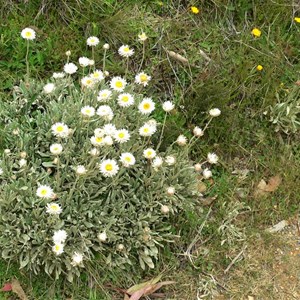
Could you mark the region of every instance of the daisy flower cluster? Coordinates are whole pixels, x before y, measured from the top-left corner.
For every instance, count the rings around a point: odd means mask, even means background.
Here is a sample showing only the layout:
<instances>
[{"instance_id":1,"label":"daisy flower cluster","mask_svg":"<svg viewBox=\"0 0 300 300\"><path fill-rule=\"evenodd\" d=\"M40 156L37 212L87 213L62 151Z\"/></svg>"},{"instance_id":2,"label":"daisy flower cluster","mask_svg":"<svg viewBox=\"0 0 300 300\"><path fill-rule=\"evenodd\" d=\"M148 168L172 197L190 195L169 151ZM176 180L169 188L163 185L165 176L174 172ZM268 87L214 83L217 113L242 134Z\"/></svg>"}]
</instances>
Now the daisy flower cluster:
<instances>
[{"instance_id":1,"label":"daisy flower cluster","mask_svg":"<svg viewBox=\"0 0 300 300\"><path fill-rule=\"evenodd\" d=\"M110 268L128 264L139 263L142 268L153 268L158 257L159 245L177 238L170 231L170 227L181 212L198 204L199 193L197 187L200 172L204 181L213 176L212 167L220 162L216 153L210 153L195 165L191 164L188 154L193 144L205 138L205 132L213 120L222 113L218 108L213 108L208 112L206 125L202 128L197 126L190 132L183 132L170 144L164 143L164 130L170 114L175 113L175 101L158 99L147 92L147 87L152 84L152 76L144 71L128 76L121 74L111 75L93 59L94 48L101 49L100 39L92 35L85 43L92 52L91 59L83 55L76 61L70 61L72 55L68 51L67 60L61 71L57 70L47 82L33 85L32 89L39 89L40 93L36 100L37 110L34 123L30 114L25 114L22 123L12 115L4 130L13 133L8 136L6 146L0 166L0 209L7 212L10 217L0 221L3 236L0 240L0 248L5 246L5 256L14 259L24 258L20 265L38 272L43 270L58 277L64 272L70 281L75 276L79 276L87 261L99 252ZM115 52L125 63L134 56L136 50L128 45L123 45ZM6 113L17 110L21 102L12 102ZM158 122L155 118L156 110L164 114L164 122ZM25 99L24 86L16 94L15 99ZM22 36L31 39L35 36L26 29ZM105 44L101 46L105 56L110 47ZM139 34L139 42L147 39L145 34ZM80 88L74 83L79 75ZM8 232L17 232L13 236Z\"/></svg>"}]
</instances>

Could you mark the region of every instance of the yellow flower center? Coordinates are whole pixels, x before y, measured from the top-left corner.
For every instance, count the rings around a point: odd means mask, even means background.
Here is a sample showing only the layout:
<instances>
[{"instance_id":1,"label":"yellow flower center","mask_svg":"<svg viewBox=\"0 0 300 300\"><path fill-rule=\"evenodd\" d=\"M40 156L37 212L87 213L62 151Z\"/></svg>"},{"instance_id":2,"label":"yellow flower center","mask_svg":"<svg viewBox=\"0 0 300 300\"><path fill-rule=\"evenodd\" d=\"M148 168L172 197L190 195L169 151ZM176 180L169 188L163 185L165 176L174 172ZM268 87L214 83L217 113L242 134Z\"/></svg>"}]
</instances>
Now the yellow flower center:
<instances>
[{"instance_id":1,"label":"yellow flower center","mask_svg":"<svg viewBox=\"0 0 300 300\"><path fill-rule=\"evenodd\" d=\"M197 14L199 13L199 9L197 7L193 6L191 8L192 13Z\"/></svg>"},{"instance_id":2,"label":"yellow flower center","mask_svg":"<svg viewBox=\"0 0 300 300\"><path fill-rule=\"evenodd\" d=\"M42 189L44 190L41 190L41 195L43 195L43 196L47 194L47 190L46 189Z\"/></svg>"},{"instance_id":3,"label":"yellow flower center","mask_svg":"<svg viewBox=\"0 0 300 300\"><path fill-rule=\"evenodd\" d=\"M91 112L91 110L90 109L86 109L85 113L88 114L92 113Z\"/></svg>"},{"instance_id":4,"label":"yellow flower center","mask_svg":"<svg viewBox=\"0 0 300 300\"><path fill-rule=\"evenodd\" d=\"M152 151L147 151L147 155L149 158L152 154Z\"/></svg>"},{"instance_id":5,"label":"yellow flower center","mask_svg":"<svg viewBox=\"0 0 300 300\"><path fill-rule=\"evenodd\" d=\"M129 52L130 51L129 47L125 47L124 50L124 52Z\"/></svg>"},{"instance_id":6,"label":"yellow flower center","mask_svg":"<svg viewBox=\"0 0 300 300\"><path fill-rule=\"evenodd\" d=\"M149 132L149 128L145 127L147 128L144 128L144 132L147 133Z\"/></svg>"},{"instance_id":7,"label":"yellow flower center","mask_svg":"<svg viewBox=\"0 0 300 300\"><path fill-rule=\"evenodd\" d=\"M259 28L255 28L252 30L252 34L256 37L260 37L261 35L261 30L257 29Z\"/></svg>"},{"instance_id":8,"label":"yellow flower center","mask_svg":"<svg viewBox=\"0 0 300 300\"><path fill-rule=\"evenodd\" d=\"M29 31L28 30L25 34L26 37L31 37L32 35L33 34Z\"/></svg>"},{"instance_id":9,"label":"yellow flower center","mask_svg":"<svg viewBox=\"0 0 300 300\"><path fill-rule=\"evenodd\" d=\"M102 96L104 98L108 97L107 96L107 93L103 93Z\"/></svg>"},{"instance_id":10,"label":"yellow flower center","mask_svg":"<svg viewBox=\"0 0 300 300\"><path fill-rule=\"evenodd\" d=\"M140 78L141 82L144 82L148 80L148 78L146 74L142 74L141 76L140 74Z\"/></svg>"},{"instance_id":11,"label":"yellow flower center","mask_svg":"<svg viewBox=\"0 0 300 300\"><path fill-rule=\"evenodd\" d=\"M129 101L129 97L127 96L123 96L122 99L123 102L128 102Z\"/></svg>"},{"instance_id":12,"label":"yellow flower center","mask_svg":"<svg viewBox=\"0 0 300 300\"><path fill-rule=\"evenodd\" d=\"M101 75L99 73L95 72L94 74L93 72L93 77L96 78L97 78Z\"/></svg>"},{"instance_id":13,"label":"yellow flower center","mask_svg":"<svg viewBox=\"0 0 300 300\"><path fill-rule=\"evenodd\" d=\"M55 129L59 132L62 132L64 129L64 127L60 125Z\"/></svg>"},{"instance_id":14,"label":"yellow flower center","mask_svg":"<svg viewBox=\"0 0 300 300\"><path fill-rule=\"evenodd\" d=\"M53 211L57 211L58 210L58 206L55 204L54 204L50 206Z\"/></svg>"},{"instance_id":15,"label":"yellow flower center","mask_svg":"<svg viewBox=\"0 0 300 300\"><path fill-rule=\"evenodd\" d=\"M125 136L126 135L122 132L118 134L119 138L124 138Z\"/></svg>"},{"instance_id":16,"label":"yellow flower center","mask_svg":"<svg viewBox=\"0 0 300 300\"><path fill-rule=\"evenodd\" d=\"M98 143L102 142L103 138L101 137L96 137L96 139L95 139L97 143Z\"/></svg>"},{"instance_id":17,"label":"yellow flower center","mask_svg":"<svg viewBox=\"0 0 300 300\"><path fill-rule=\"evenodd\" d=\"M131 162L131 157L127 156L126 158L125 156L125 161L127 162Z\"/></svg>"},{"instance_id":18,"label":"yellow flower center","mask_svg":"<svg viewBox=\"0 0 300 300\"><path fill-rule=\"evenodd\" d=\"M89 79L87 80L86 81L87 86L88 85L92 84L93 81Z\"/></svg>"},{"instance_id":19,"label":"yellow flower center","mask_svg":"<svg viewBox=\"0 0 300 300\"><path fill-rule=\"evenodd\" d=\"M116 87L118 88L122 88L123 87L123 83L121 81L117 81L115 84Z\"/></svg>"},{"instance_id":20,"label":"yellow flower center","mask_svg":"<svg viewBox=\"0 0 300 300\"><path fill-rule=\"evenodd\" d=\"M91 39L90 42L93 43L95 42L95 39Z\"/></svg>"},{"instance_id":21,"label":"yellow flower center","mask_svg":"<svg viewBox=\"0 0 300 300\"><path fill-rule=\"evenodd\" d=\"M146 110L150 109L150 104L149 103L145 103L143 106L144 109Z\"/></svg>"},{"instance_id":22,"label":"yellow flower center","mask_svg":"<svg viewBox=\"0 0 300 300\"><path fill-rule=\"evenodd\" d=\"M112 171L113 167L112 164L108 164L105 166L105 170L108 171Z\"/></svg>"},{"instance_id":23,"label":"yellow flower center","mask_svg":"<svg viewBox=\"0 0 300 300\"><path fill-rule=\"evenodd\" d=\"M60 245L55 245L55 250L58 251L60 250Z\"/></svg>"}]
</instances>

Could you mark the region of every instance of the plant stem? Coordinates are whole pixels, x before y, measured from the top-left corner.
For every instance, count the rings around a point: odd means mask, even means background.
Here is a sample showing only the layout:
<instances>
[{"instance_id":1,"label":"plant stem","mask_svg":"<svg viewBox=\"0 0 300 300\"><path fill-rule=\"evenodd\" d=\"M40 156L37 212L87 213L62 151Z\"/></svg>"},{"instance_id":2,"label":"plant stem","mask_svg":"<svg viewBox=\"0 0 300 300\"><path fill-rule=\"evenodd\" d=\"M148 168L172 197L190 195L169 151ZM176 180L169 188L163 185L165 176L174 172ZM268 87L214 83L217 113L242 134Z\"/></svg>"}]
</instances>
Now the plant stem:
<instances>
[{"instance_id":1,"label":"plant stem","mask_svg":"<svg viewBox=\"0 0 300 300\"><path fill-rule=\"evenodd\" d=\"M143 49L142 58L138 72L140 72L141 71L145 56L145 42L143 42Z\"/></svg>"},{"instance_id":2,"label":"plant stem","mask_svg":"<svg viewBox=\"0 0 300 300\"><path fill-rule=\"evenodd\" d=\"M29 40L27 40L27 44L26 59L25 57L26 63L26 78L28 84L29 81L30 74L29 63L28 59L29 51Z\"/></svg>"},{"instance_id":3,"label":"plant stem","mask_svg":"<svg viewBox=\"0 0 300 300\"><path fill-rule=\"evenodd\" d=\"M104 73L105 69L106 55L106 49L104 49L103 61L103 65L102 70Z\"/></svg>"},{"instance_id":4,"label":"plant stem","mask_svg":"<svg viewBox=\"0 0 300 300\"><path fill-rule=\"evenodd\" d=\"M162 128L161 133L158 144L156 150L158 150L161 144L164 130L167 117L167 113L165 113L165 115Z\"/></svg>"}]
</instances>

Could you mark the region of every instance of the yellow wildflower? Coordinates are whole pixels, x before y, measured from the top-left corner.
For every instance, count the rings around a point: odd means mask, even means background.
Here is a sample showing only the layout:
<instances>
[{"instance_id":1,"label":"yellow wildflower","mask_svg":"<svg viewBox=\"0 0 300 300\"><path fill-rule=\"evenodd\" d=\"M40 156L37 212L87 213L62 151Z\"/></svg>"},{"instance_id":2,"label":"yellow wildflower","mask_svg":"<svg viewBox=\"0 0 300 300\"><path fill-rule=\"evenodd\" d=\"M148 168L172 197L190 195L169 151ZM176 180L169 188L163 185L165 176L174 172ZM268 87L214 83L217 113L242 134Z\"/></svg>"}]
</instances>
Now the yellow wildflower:
<instances>
[{"instance_id":1,"label":"yellow wildflower","mask_svg":"<svg viewBox=\"0 0 300 300\"><path fill-rule=\"evenodd\" d=\"M191 8L191 12L194 14L198 14L199 13L199 9L195 6L192 6Z\"/></svg>"},{"instance_id":2,"label":"yellow wildflower","mask_svg":"<svg viewBox=\"0 0 300 300\"><path fill-rule=\"evenodd\" d=\"M295 22L300 23L300 17L295 17L294 20Z\"/></svg>"},{"instance_id":3,"label":"yellow wildflower","mask_svg":"<svg viewBox=\"0 0 300 300\"><path fill-rule=\"evenodd\" d=\"M256 28L255 28L250 32L256 37L260 37L262 33L260 29Z\"/></svg>"},{"instance_id":4,"label":"yellow wildflower","mask_svg":"<svg viewBox=\"0 0 300 300\"><path fill-rule=\"evenodd\" d=\"M263 66L261 65L259 65L256 67L257 71L262 71L263 70Z\"/></svg>"}]
</instances>

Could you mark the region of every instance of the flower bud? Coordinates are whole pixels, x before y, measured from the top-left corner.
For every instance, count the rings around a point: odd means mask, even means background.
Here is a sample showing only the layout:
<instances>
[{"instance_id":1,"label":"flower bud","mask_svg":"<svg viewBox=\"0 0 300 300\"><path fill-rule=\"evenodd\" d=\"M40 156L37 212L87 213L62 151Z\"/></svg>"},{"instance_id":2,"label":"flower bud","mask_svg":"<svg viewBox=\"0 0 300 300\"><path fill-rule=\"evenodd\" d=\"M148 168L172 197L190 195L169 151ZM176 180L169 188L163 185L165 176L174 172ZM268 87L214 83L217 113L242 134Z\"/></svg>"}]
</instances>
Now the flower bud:
<instances>
[{"instance_id":1,"label":"flower bud","mask_svg":"<svg viewBox=\"0 0 300 300\"><path fill-rule=\"evenodd\" d=\"M118 244L117 247L118 252L119 251L123 251L125 248L126 247L122 244Z\"/></svg>"},{"instance_id":2,"label":"flower bud","mask_svg":"<svg viewBox=\"0 0 300 300\"><path fill-rule=\"evenodd\" d=\"M168 187L167 189L167 193L169 196L173 196L175 193L175 188L173 187Z\"/></svg>"},{"instance_id":3,"label":"flower bud","mask_svg":"<svg viewBox=\"0 0 300 300\"><path fill-rule=\"evenodd\" d=\"M6 154L10 154L11 153L10 149L5 149L4 152Z\"/></svg>"},{"instance_id":4,"label":"flower bud","mask_svg":"<svg viewBox=\"0 0 300 300\"><path fill-rule=\"evenodd\" d=\"M103 49L108 50L110 47L111 46L107 43L103 45Z\"/></svg>"},{"instance_id":5,"label":"flower bud","mask_svg":"<svg viewBox=\"0 0 300 300\"><path fill-rule=\"evenodd\" d=\"M67 54L65 55L69 57L71 55L71 51L69 50L68 51L67 50L65 54Z\"/></svg>"},{"instance_id":6,"label":"flower bud","mask_svg":"<svg viewBox=\"0 0 300 300\"><path fill-rule=\"evenodd\" d=\"M164 205L161 207L161 212L164 214L168 214L170 210L168 206Z\"/></svg>"},{"instance_id":7,"label":"flower bud","mask_svg":"<svg viewBox=\"0 0 300 300\"><path fill-rule=\"evenodd\" d=\"M27 154L27 153L23 151L23 152L20 153L20 157L22 158L26 158Z\"/></svg>"},{"instance_id":8,"label":"flower bud","mask_svg":"<svg viewBox=\"0 0 300 300\"><path fill-rule=\"evenodd\" d=\"M196 126L193 131L193 133L196 137L200 137L204 135L204 133L202 129L197 126Z\"/></svg>"},{"instance_id":9,"label":"flower bud","mask_svg":"<svg viewBox=\"0 0 300 300\"><path fill-rule=\"evenodd\" d=\"M109 76L109 72L108 71L104 71L104 74L107 78Z\"/></svg>"},{"instance_id":10,"label":"flower bud","mask_svg":"<svg viewBox=\"0 0 300 300\"><path fill-rule=\"evenodd\" d=\"M202 168L201 164L198 163L194 165L194 168L196 172L198 172L202 170Z\"/></svg>"},{"instance_id":11,"label":"flower bud","mask_svg":"<svg viewBox=\"0 0 300 300\"><path fill-rule=\"evenodd\" d=\"M203 170L203 177L206 179L210 179L208 178L212 177L212 172L207 168Z\"/></svg>"},{"instance_id":12,"label":"flower bud","mask_svg":"<svg viewBox=\"0 0 300 300\"><path fill-rule=\"evenodd\" d=\"M214 108L209 111L210 116L215 117L219 116L221 113L221 112L218 108Z\"/></svg>"},{"instance_id":13,"label":"flower bud","mask_svg":"<svg viewBox=\"0 0 300 300\"><path fill-rule=\"evenodd\" d=\"M101 232L103 233L98 234L98 238L101 242L105 242L107 240L107 236L106 232Z\"/></svg>"}]
</instances>

